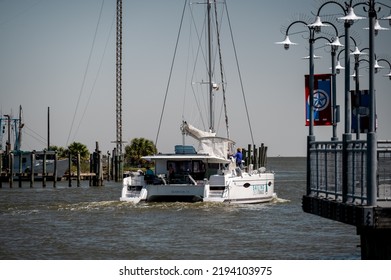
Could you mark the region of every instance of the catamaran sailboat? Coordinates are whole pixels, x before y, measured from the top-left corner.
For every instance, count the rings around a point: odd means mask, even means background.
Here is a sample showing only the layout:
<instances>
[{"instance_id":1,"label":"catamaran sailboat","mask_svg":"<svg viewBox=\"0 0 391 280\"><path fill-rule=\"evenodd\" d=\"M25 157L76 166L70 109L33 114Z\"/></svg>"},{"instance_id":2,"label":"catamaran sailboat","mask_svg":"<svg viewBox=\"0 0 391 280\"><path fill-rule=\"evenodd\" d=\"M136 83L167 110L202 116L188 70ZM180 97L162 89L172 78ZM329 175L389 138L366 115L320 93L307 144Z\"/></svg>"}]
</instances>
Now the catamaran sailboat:
<instances>
[{"instance_id":1,"label":"catamaran sailboat","mask_svg":"<svg viewBox=\"0 0 391 280\"><path fill-rule=\"evenodd\" d=\"M175 145L175 153L150 155L143 158L154 163L154 174L145 174L141 171L131 173L123 181L122 194L120 200L136 203L143 202L159 202L163 201L182 202L198 202L239 203L257 203L270 202L276 196L274 192L274 173L267 171L265 167L255 168L250 164L246 167L237 166L233 156L235 148L235 142L227 138L217 136L213 125L214 115L211 104L209 131L201 130L183 120L181 127L182 134L192 136L198 143L197 150L193 146L183 145ZM221 88L213 82L211 44L211 27L208 23L208 62L208 80L207 84L209 89L210 103L213 102L214 92ZM209 23L212 6L216 9L216 1L208 0L206 4Z\"/></svg>"}]
</instances>

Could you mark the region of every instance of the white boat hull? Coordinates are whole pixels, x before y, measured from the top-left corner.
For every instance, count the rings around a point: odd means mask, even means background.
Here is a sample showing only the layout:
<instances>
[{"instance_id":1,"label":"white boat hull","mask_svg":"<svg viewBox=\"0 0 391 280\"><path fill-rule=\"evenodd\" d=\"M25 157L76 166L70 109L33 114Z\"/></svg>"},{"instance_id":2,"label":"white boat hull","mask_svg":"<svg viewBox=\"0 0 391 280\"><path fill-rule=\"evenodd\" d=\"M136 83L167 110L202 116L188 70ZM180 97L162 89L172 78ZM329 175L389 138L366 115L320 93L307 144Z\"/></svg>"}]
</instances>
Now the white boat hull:
<instances>
[{"instance_id":1,"label":"white boat hull","mask_svg":"<svg viewBox=\"0 0 391 280\"><path fill-rule=\"evenodd\" d=\"M124 178L122 194L120 200L134 203L145 202L160 202L164 201L175 202L200 202L223 203L246 204L264 203L272 201L275 197L274 188L274 173L255 173L251 174L243 173L239 175L231 174L212 175L209 180L198 184L147 184L144 179L144 175L138 175L130 177Z\"/></svg>"},{"instance_id":2,"label":"white boat hull","mask_svg":"<svg viewBox=\"0 0 391 280\"><path fill-rule=\"evenodd\" d=\"M163 202L161 201L170 202L195 202L202 201L204 194L204 185L184 184L161 184L157 185L151 184L147 184L144 179L144 176L140 175L136 175L136 176L124 178L123 183L122 195L119 201L124 201L136 203L143 202Z\"/></svg>"},{"instance_id":3,"label":"white boat hull","mask_svg":"<svg viewBox=\"0 0 391 280\"><path fill-rule=\"evenodd\" d=\"M206 195L203 200L205 202L214 202L237 203L245 204L254 203L261 203L270 202L275 197L274 188L274 173L255 173L251 174L243 173L240 176L236 175L213 175L210 179L210 185L207 186Z\"/></svg>"}]
</instances>

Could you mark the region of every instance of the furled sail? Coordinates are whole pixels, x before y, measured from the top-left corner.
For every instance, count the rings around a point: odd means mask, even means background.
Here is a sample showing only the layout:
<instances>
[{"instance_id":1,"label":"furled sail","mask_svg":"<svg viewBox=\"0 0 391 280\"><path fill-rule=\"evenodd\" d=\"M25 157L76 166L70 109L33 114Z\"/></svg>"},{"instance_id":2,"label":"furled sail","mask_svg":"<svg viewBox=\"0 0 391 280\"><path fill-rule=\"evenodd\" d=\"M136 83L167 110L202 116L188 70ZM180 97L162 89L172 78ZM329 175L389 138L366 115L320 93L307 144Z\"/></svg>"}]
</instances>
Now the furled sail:
<instances>
[{"instance_id":1,"label":"furled sail","mask_svg":"<svg viewBox=\"0 0 391 280\"><path fill-rule=\"evenodd\" d=\"M197 140L200 140L200 138L207 137L212 137L216 136L216 133L209 132L201 130L189 124L185 121L184 121L181 128L182 132L183 132L188 135L189 135Z\"/></svg>"},{"instance_id":2,"label":"furled sail","mask_svg":"<svg viewBox=\"0 0 391 280\"><path fill-rule=\"evenodd\" d=\"M184 121L181 128L184 133L185 133L191 136L200 142L196 153L203 154L207 154L214 157L227 160L229 155L232 155L233 147L235 143L231 140L226 138L218 137L217 138L216 133L209 132L198 129Z\"/></svg>"}]
</instances>

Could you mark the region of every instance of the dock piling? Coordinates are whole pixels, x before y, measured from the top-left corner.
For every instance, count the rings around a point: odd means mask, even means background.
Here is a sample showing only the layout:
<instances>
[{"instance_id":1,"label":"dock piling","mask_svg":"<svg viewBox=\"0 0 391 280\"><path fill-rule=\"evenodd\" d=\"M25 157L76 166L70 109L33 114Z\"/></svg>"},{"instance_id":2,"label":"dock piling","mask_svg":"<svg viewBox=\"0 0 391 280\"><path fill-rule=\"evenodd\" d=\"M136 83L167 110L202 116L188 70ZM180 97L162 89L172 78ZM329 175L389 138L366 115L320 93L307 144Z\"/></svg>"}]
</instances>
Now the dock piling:
<instances>
[{"instance_id":1,"label":"dock piling","mask_svg":"<svg viewBox=\"0 0 391 280\"><path fill-rule=\"evenodd\" d=\"M35 177L34 179L35 173L34 174L35 158L35 151L33 151L30 155L31 162L30 171L30 188L33 188L34 184L34 181Z\"/></svg>"}]
</instances>

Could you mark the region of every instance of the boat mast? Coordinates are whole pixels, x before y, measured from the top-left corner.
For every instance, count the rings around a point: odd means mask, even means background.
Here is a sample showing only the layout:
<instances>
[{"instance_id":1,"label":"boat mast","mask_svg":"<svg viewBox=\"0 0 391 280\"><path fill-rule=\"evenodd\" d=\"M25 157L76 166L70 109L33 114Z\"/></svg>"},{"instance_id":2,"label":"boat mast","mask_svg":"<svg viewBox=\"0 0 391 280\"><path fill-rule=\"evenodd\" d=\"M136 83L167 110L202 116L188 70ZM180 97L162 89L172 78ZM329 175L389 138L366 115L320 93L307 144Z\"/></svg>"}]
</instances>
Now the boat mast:
<instances>
[{"instance_id":1,"label":"boat mast","mask_svg":"<svg viewBox=\"0 0 391 280\"><path fill-rule=\"evenodd\" d=\"M222 60L221 46L220 41L220 35L219 28L217 11L216 0L214 0L215 7L215 11L216 31L216 37L219 55L220 69L221 80L221 84L223 99L224 111L225 115L225 119L227 138L230 139L229 128L228 116L227 112L226 99L225 83L224 78Z\"/></svg>"},{"instance_id":2,"label":"boat mast","mask_svg":"<svg viewBox=\"0 0 391 280\"><path fill-rule=\"evenodd\" d=\"M209 91L210 109L209 107L210 113L210 124L209 128L210 132L214 132L214 124L213 103L213 93L212 72L212 61L211 40L211 0L208 0L207 6L208 26L208 65L209 85Z\"/></svg>"}]
</instances>

